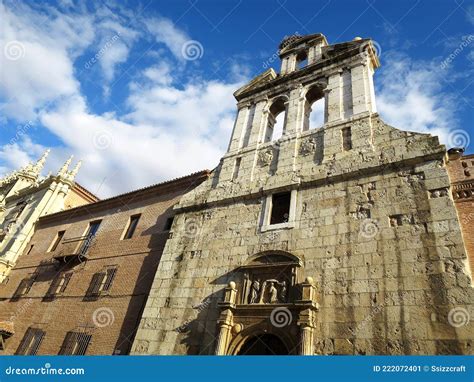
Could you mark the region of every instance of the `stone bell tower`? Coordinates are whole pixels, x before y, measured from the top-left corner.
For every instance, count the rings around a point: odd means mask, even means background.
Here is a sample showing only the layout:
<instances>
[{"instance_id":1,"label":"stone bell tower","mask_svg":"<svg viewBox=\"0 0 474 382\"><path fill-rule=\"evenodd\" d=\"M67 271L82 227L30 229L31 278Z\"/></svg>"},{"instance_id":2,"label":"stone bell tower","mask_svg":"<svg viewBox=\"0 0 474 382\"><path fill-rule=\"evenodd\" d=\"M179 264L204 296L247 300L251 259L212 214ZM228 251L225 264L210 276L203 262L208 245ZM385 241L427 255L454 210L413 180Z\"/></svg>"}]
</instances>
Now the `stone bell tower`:
<instances>
[{"instance_id":1,"label":"stone bell tower","mask_svg":"<svg viewBox=\"0 0 474 382\"><path fill-rule=\"evenodd\" d=\"M306 36L292 36L284 39L280 45L281 71L279 75L271 68L234 93L238 103L238 112L228 152L223 159L219 181L234 180L243 174L252 180L261 179L260 164L268 164L270 173L277 172L283 174L290 175L299 170L297 162L298 150L317 150L321 161L323 156L322 149L322 134L308 139L299 139L310 135L310 131L323 126L311 126L310 120L312 105L319 101L324 102L324 143L326 156L340 153L349 144L352 149L365 148L371 144L371 131L348 126L346 130L340 131L341 123L353 121L376 113L373 79L374 70L379 67L379 62L370 40L357 38L351 42L329 46L324 36L320 34ZM280 113L284 114L283 136L279 137L274 136L275 119ZM300 63L308 63L303 68Z\"/></svg>"},{"instance_id":2,"label":"stone bell tower","mask_svg":"<svg viewBox=\"0 0 474 382\"><path fill-rule=\"evenodd\" d=\"M379 61L371 39L359 39L330 45L322 34L286 37L280 45L281 73L269 69L235 92L237 115L228 149L210 179L182 197L175 209L175 218L133 346L134 354L468 354L473 338L468 326L474 295L464 246L446 168L446 150L436 137L396 129L384 123L376 112L373 77Z\"/></svg>"}]
</instances>

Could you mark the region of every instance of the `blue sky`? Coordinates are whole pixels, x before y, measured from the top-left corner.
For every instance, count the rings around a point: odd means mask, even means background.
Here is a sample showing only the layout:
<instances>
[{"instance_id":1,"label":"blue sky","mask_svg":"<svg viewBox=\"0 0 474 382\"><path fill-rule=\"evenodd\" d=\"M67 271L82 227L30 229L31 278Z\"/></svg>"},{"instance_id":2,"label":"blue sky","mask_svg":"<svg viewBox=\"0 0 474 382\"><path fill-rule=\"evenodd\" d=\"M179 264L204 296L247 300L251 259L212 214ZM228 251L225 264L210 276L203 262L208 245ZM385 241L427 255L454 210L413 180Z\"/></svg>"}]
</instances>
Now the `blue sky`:
<instances>
[{"instance_id":1,"label":"blue sky","mask_svg":"<svg viewBox=\"0 0 474 382\"><path fill-rule=\"evenodd\" d=\"M81 184L103 197L137 188L202 169L215 167L227 146L235 114L234 91L270 66L279 69L279 60L274 58L279 43L285 35L323 33L331 44L352 40L356 36L372 38L378 48L382 66L375 75L377 108L384 120L397 128L436 134L448 146L467 146L467 152L474 153L474 34L474 3L466 1L402 1L392 2L379 0L267 1L121 1L81 2L64 0L55 2L0 1L0 176L40 156L47 147L52 149L46 170L55 172L70 154L84 161L78 177Z\"/></svg>"}]
</instances>

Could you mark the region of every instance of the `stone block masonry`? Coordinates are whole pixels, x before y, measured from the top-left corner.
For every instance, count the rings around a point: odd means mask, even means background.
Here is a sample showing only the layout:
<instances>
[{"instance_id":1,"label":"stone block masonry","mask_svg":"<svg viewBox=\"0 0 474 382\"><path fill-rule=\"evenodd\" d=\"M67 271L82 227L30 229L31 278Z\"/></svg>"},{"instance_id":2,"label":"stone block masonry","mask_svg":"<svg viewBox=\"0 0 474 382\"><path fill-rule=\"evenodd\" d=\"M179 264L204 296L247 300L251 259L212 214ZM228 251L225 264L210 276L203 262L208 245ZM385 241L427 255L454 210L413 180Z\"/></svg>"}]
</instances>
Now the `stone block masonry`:
<instances>
[{"instance_id":1,"label":"stone block masonry","mask_svg":"<svg viewBox=\"0 0 474 382\"><path fill-rule=\"evenodd\" d=\"M135 354L472 354L473 338L472 322L474 293L459 219L450 190L446 151L435 136L398 130L384 123L375 111L372 76L379 64L369 39L361 39L329 46L323 35L293 37L281 50L282 74L267 71L236 92L238 114L228 151L209 179L183 197L175 208L176 216L157 271L132 349ZM323 127L310 126L311 103L321 98L326 102ZM282 137L272 137L273 121L279 112L287 113ZM316 47L322 54L300 69L297 62ZM283 100L285 107L278 111L273 105Z\"/></svg>"}]
</instances>

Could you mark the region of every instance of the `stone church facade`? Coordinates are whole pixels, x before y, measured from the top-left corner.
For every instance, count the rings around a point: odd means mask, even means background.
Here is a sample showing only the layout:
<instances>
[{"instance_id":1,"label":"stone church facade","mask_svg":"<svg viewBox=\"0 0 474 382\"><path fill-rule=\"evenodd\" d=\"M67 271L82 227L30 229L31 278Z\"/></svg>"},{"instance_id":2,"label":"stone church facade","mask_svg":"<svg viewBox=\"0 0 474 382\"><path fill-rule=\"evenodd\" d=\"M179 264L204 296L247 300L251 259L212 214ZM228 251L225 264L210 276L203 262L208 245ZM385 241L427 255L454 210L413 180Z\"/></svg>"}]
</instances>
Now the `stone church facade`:
<instances>
[{"instance_id":1,"label":"stone church facade","mask_svg":"<svg viewBox=\"0 0 474 382\"><path fill-rule=\"evenodd\" d=\"M0 179L0 283L5 281L21 254L29 250L28 245L30 240L33 235L36 223L40 217L66 209L98 201L97 197L74 181L81 165L80 161L71 169L72 157L68 159L55 175L40 176L49 153L48 149L36 163L30 163L22 168Z\"/></svg>"},{"instance_id":2,"label":"stone church facade","mask_svg":"<svg viewBox=\"0 0 474 382\"><path fill-rule=\"evenodd\" d=\"M279 74L270 69L236 92L238 112L228 150L209 179L182 197L174 209L174 222L159 265L132 349L132 354L348 354L469 354L473 352L473 289L459 220L451 193L447 153L436 137L397 129L386 124L377 114L372 77L379 63L371 40L357 38L349 42L330 45L322 34L286 38L280 46L281 70ZM312 126L311 107L324 100L324 126ZM283 136L275 138L276 122L283 114L284 118Z\"/></svg>"}]
</instances>

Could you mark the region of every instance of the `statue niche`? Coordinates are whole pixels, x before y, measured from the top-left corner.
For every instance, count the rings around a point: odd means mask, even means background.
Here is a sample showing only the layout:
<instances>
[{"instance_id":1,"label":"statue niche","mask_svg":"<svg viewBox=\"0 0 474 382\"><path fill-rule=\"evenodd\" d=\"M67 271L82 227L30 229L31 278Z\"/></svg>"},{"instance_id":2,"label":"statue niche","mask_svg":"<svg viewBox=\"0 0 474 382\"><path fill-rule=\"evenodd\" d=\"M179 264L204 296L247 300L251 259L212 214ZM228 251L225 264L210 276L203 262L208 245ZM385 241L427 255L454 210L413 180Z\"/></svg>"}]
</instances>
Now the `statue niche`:
<instances>
[{"instance_id":1,"label":"statue niche","mask_svg":"<svg viewBox=\"0 0 474 382\"><path fill-rule=\"evenodd\" d=\"M286 256L273 254L271 255L264 255L257 258L247 265L240 267L243 276L243 280L240 284L239 291L238 303L243 304L284 304L289 302L291 287L297 283L296 277L297 269L299 262Z\"/></svg>"}]
</instances>

